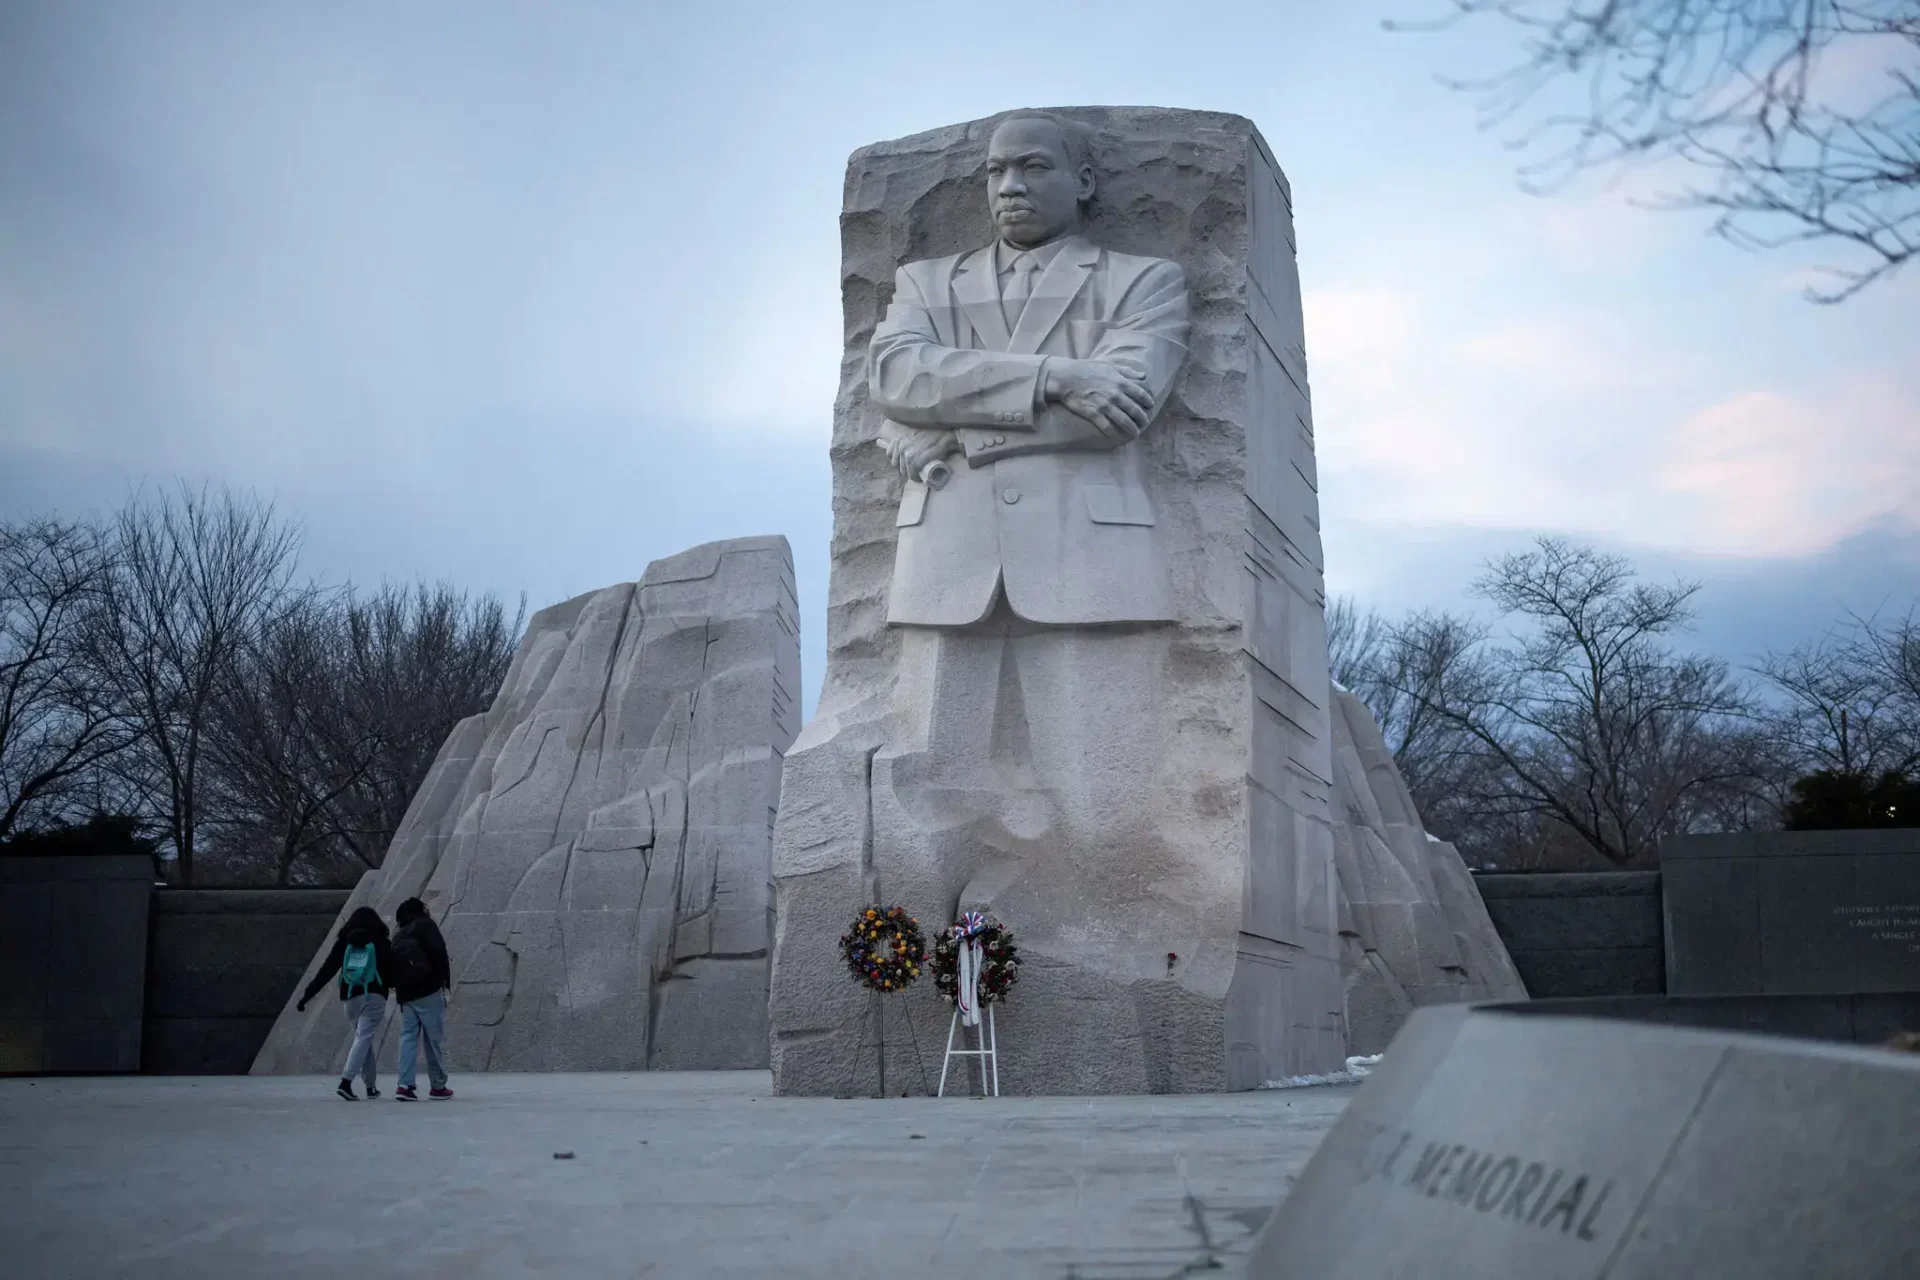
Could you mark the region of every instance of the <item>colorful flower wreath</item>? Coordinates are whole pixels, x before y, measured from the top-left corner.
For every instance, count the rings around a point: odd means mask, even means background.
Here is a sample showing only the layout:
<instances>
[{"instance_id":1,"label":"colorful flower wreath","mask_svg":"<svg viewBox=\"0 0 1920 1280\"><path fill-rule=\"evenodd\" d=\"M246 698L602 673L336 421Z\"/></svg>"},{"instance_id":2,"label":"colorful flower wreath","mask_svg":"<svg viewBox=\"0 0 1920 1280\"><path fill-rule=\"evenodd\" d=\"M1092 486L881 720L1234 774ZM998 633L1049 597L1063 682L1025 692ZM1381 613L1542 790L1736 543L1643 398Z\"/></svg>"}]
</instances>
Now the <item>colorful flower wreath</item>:
<instances>
[{"instance_id":1,"label":"colorful flower wreath","mask_svg":"<svg viewBox=\"0 0 1920 1280\"><path fill-rule=\"evenodd\" d=\"M917 920L899 907L876 907L866 908L840 940L840 946L852 975L872 990L890 993L902 990L918 977L926 958L925 939Z\"/></svg>"},{"instance_id":2,"label":"colorful flower wreath","mask_svg":"<svg viewBox=\"0 0 1920 1280\"><path fill-rule=\"evenodd\" d=\"M942 932L935 945L933 966L937 990L950 1003L958 1003L959 949L970 937L979 941L982 953L978 981L979 1000L983 1007L1005 998L1010 988L1018 979L1020 962L1012 932L979 912L967 912L951 928Z\"/></svg>"}]
</instances>

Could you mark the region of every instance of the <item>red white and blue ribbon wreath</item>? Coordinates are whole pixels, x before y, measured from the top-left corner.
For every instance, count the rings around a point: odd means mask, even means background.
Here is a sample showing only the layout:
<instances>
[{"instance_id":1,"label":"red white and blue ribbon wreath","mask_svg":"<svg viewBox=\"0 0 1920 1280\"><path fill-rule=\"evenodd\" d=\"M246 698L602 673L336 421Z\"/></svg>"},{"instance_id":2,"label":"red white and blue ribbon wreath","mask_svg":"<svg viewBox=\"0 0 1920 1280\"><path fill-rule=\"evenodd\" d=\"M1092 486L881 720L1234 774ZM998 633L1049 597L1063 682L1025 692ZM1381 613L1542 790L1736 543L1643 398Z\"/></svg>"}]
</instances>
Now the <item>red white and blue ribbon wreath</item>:
<instances>
[{"instance_id":1,"label":"red white and blue ribbon wreath","mask_svg":"<svg viewBox=\"0 0 1920 1280\"><path fill-rule=\"evenodd\" d=\"M984 1007L1003 998L1018 974L1018 958L1011 934L981 911L966 911L944 933L935 949L936 983L943 995L953 1002L963 1025L978 1027Z\"/></svg>"}]
</instances>

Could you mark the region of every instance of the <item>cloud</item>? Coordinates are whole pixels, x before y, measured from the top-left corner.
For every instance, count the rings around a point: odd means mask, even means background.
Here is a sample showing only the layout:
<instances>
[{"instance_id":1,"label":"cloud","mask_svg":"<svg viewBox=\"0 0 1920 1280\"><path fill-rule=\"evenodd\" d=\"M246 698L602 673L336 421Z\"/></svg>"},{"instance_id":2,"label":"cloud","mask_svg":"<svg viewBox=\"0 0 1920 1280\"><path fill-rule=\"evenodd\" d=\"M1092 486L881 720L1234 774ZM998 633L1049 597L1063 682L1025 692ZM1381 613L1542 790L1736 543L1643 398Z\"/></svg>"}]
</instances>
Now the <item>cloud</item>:
<instances>
[{"instance_id":1,"label":"cloud","mask_svg":"<svg viewBox=\"0 0 1920 1280\"><path fill-rule=\"evenodd\" d=\"M1630 444L1643 404L1667 392L1676 364L1634 342L1631 328L1600 312L1538 310L1474 322L1457 308L1406 290L1332 290L1311 291L1304 300L1324 501L1360 517L1484 527L1529 528L1585 518L1602 528L1614 524L1612 490L1631 479L1634 469L1617 445ZM1617 446L1592 456L1596 438Z\"/></svg>"},{"instance_id":2,"label":"cloud","mask_svg":"<svg viewBox=\"0 0 1920 1280\"><path fill-rule=\"evenodd\" d=\"M1668 435L1669 452L1652 474L1657 497L1675 539L1698 549L1720 553L1796 556L1814 553L1874 526L1920 528L1920 407L1888 379L1868 376L1846 380L1817 397L1801 397L1770 389L1737 394L1679 422Z\"/></svg>"},{"instance_id":3,"label":"cloud","mask_svg":"<svg viewBox=\"0 0 1920 1280\"><path fill-rule=\"evenodd\" d=\"M1364 286L1311 291L1304 300L1325 508L1353 521L1486 529L1553 529L1647 547L1723 556L1806 556L1872 527L1920 528L1920 416L1914 388L1869 363L1810 383L1788 368L1743 370L1634 317L1599 308L1546 307L1531 299L1520 315L1461 316L1446 296Z\"/></svg>"},{"instance_id":4,"label":"cloud","mask_svg":"<svg viewBox=\"0 0 1920 1280\"><path fill-rule=\"evenodd\" d=\"M1309 358L1317 364L1323 362L1339 365L1373 356L1399 354L1415 336L1420 300L1412 291L1381 288L1310 290L1303 300Z\"/></svg>"}]
</instances>

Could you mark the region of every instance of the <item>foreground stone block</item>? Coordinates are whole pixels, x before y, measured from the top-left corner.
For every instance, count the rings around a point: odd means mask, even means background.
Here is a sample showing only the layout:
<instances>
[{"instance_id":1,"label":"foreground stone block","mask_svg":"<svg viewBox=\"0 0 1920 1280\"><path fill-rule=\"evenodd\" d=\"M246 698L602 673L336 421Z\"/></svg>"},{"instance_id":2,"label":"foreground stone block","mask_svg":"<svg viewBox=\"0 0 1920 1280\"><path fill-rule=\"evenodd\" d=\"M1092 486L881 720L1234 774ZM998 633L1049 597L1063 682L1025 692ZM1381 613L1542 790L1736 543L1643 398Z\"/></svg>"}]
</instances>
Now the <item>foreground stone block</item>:
<instances>
[{"instance_id":1,"label":"foreground stone block","mask_svg":"<svg viewBox=\"0 0 1920 1280\"><path fill-rule=\"evenodd\" d=\"M1528 993L1457 849L1428 835L1371 711L1355 695L1337 685L1333 692L1332 738L1334 851L1338 876L1347 1037L1351 1054L1376 1054L1386 1047L1415 1008L1435 1004L1525 999Z\"/></svg>"},{"instance_id":2,"label":"foreground stone block","mask_svg":"<svg viewBox=\"0 0 1920 1280\"><path fill-rule=\"evenodd\" d=\"M1910 1138L1920 1120L1920 1058L1905 1054L1736 1035L1454 1007L1416 1012L1262 1232L1248 1275L1261 1278L1337 1276L1344 1280L1476 1280L1493 1275L1568 1280L1734 1280L1795 1280L1816 1275L1890 1280L1920 1274L1920 1236L1911 1223L1920 1174Z\"/></svg>"},{"instance_id":3,"label":"foreground stone block","mask_svg":"<svg viewBox=\"0 0 1920 1280\"><path fill-rule=\"evenodd\" d=\"M714 542L651 564L640 582L593 592L536 614L492 709L457 726L415 798L380 870L365 876L341 916L368 902L387 918L407 896L421 896L446 933L456 979L447 1035L454 1070L604 1070L765 1068L770 833L784 751L797 731L799 655L792 563L786 541L776 537ZM325 992L302 1014L289 1002L253 1067L256 1074L338 1071L349 1039L335 998Z\"/></svg>"},{"instance_id":4,"label":"foreground stone block","mask_svg":"<svg viewBox=\"0 0 1920 1280\"><path fill-rule=\"evenodd\" d=\"M826 681L818 711L788 757L774 846L778 907L772 982L773 1072L783 1094L827 1094L874 1088L883 1051L889 1089L919 1088L936 1072L947 1015L928 982L887 1000L885 1019L842 969L835 942L857 909L876 900L902 904L936 929L965 907L987 910L1014 929L1028 963L999 1021L1003 1088L1036 1093L1203 1091L1341 1069L1346 1050L1330 792L1333 780L1315 469L1288 185L1251 122L1232 115L1138 107L1058 111L1089 134L1092 206L1024 292L1015 226L990 213L1029 145L1060 148L1064 131L995 136L1001 116L863 148L849 160L842 225L846 349L832 445L835 516ZM1152 413L1138 438L1101 432L1054 402L1049 380L1103 362L1136 386ZM894 450L927 447L952 468L944 485L908 476ZM1080 172L1070 146L1017 192L1038 209L1056 174ZM1010 149L989 190L989 145Z\"/></svg>"}]
</instances>

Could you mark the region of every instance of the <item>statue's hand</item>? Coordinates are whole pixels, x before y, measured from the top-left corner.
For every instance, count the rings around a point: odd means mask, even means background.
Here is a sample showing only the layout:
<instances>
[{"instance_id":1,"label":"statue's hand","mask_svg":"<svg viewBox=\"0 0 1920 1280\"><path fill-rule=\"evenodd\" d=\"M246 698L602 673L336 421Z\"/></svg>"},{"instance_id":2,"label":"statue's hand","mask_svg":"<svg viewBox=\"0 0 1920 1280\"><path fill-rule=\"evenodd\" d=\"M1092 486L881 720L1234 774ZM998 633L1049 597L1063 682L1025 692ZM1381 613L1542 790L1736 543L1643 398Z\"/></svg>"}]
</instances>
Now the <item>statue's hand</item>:
<instances>
[{"instance_id":1,"label":"statue's hand","mask_svg":"<svg viewBox=\"0 0 1920 1280\"><path fill-rule=\"evenodd\" d=\"M1154 411L1153 396L1143 382L1102 361L1053 358L1047 361L1042 395L1091 423L1104 435L1120 444L1135 438L1146 428Z\"/></svg>"},{"instance_id":2,"label":"statue's hand","mask_svg":"<svg viewBox=\"0 0 1920 1280\"><path fill-rule=\"evenodd\" d=\"M890 458L903 477L917 481L927 465L960 451L960 445L956 434L950 430L922 430L913 431L904 437L886 440L885 445Z\"/></svg>"}]
</instances>

